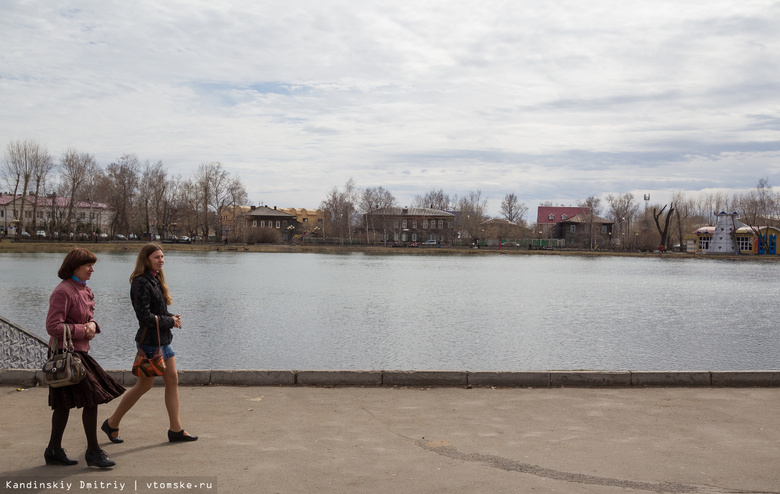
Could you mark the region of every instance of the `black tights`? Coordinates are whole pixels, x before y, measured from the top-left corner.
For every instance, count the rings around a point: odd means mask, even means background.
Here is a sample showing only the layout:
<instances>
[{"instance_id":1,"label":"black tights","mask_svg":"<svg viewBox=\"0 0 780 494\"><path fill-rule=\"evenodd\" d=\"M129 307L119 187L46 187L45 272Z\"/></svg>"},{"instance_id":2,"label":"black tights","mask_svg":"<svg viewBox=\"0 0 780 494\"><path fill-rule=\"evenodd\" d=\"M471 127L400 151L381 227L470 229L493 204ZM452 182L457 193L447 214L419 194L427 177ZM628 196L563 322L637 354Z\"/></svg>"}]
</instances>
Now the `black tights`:
<instances>
[{"instance_id":1,"label":"black tights","mask_svg":"<svg viewBox=\"0 0 780 494\"><path fill-rule=\"evenodd\" d=\"M58 408L53 410L52 417L52 426L50 440L48 445L48 449L60 449L64 432L68 421L70 409L66 408ZM84 407L82 415L82 421L87 440L87 450L92 451L100 449L97 437L97 423L98 409L95 405L94 407Z\"/></svg>"}]
</instances>

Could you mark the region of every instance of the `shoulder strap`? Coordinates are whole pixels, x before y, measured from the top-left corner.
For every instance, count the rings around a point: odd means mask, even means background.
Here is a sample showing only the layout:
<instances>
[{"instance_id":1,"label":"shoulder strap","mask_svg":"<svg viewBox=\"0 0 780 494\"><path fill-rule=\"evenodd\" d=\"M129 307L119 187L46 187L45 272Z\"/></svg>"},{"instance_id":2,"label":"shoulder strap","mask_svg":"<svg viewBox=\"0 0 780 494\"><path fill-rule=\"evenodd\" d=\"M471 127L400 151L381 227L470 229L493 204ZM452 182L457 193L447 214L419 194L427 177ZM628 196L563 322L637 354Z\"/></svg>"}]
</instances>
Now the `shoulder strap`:
<instances>
[{"instance_id":1,"label":"shoulder strap","mask_svg":"<svg viewBox=\"0 0 780 494\"><path fill-rule=\"evenodd\" d=\"M159 327L159 319L157 315L155 315L156 327L158 339L158 348L162 347L161 346ZM142 333L140 340L140 344L144 344L147 328L145 327Z\"/></svg>"}]
</instances>

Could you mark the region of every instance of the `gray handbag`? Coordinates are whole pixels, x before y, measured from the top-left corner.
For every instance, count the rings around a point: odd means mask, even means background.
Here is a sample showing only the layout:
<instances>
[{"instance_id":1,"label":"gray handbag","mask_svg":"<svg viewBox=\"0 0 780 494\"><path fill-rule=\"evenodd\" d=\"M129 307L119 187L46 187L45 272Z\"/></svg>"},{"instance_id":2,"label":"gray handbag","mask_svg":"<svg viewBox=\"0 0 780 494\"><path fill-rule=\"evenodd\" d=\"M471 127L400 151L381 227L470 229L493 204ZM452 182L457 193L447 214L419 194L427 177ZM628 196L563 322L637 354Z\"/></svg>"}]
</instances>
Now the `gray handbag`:
<instances>
[{"instance_id":1,"label":"gray handbag","mask_svg":"<svg viewBox=\"0 0 780 494\"><path fill-rule=\"evenodd\" d=\"M50 355L42 370L44 374L44 383L52 387L60 387L69 386L80 382L84 379L86 372L81 360L79 356L75 353L69 326L63 323L63 348L60 352L58 349L58 339L54 338L51 344Z\"/></svg>"}]
</instances>

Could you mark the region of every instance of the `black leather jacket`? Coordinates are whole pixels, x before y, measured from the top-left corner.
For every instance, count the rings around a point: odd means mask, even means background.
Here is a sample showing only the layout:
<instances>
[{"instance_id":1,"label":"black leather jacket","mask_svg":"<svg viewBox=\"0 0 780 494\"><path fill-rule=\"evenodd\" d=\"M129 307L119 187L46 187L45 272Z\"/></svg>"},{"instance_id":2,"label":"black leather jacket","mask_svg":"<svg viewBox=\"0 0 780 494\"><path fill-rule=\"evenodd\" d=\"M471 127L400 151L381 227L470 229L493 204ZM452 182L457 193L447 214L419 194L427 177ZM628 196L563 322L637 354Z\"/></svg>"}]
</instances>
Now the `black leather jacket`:
<instances>
[{"instance_id":1,"label":"black leather jacket","mask_svg":"<svg viewBox=\"0 0 780 494\"><path fill-rule=\"evenodd\" d=\"M131 300L140 326L134 340L144 345L158 346L156 326L154 316L157 315L159 319L160 335L160 345L170 344L173 336L171 330L174 325L173 314L168 312L164 297L158 281L149 271L135 278L131 285ZM147 329L144 341L140 341L144 328Z\"/></svg>"}]
</instances>

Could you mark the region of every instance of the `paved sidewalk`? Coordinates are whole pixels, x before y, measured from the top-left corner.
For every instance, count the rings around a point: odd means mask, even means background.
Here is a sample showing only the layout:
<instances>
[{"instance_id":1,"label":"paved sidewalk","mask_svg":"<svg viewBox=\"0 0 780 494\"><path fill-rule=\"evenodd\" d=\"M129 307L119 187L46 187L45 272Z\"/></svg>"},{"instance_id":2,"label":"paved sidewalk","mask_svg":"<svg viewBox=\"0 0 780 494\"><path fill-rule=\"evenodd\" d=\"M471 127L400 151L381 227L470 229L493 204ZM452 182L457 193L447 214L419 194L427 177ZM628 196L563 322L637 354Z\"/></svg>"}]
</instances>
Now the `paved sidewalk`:
<instances>
[{"instance_id":1,"label":"paved sidewalk","mask_svg":"<svg viewBox=\"0 0 780 494\"><path fill-rule=\"evenodd\" d=\"M85 445L79 411L72 412L63 445L80 463L74 467L45 466L42 455L49 435L50 417L46 388L0 387L0 446L2 457L0 492L58 492L70 482L72 492L331 493L725 493L780 493L780 388L540 388L268 387L211 386L181 386L182 418L188 430L201 438L195 443L169 444L166 437L167 424L162 387L154 387L120 424L125 444L110 444L101 432L101 444L118 465L108 471L85 466L83 455ZM114 410L115 402L100 408L100 422ZM170 489L155 489L153 482L171 483Z\"/></svg>"}]
</instances>

